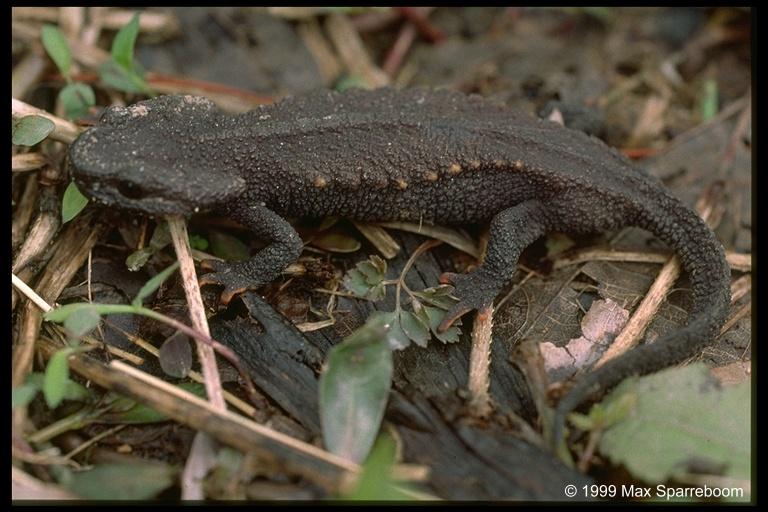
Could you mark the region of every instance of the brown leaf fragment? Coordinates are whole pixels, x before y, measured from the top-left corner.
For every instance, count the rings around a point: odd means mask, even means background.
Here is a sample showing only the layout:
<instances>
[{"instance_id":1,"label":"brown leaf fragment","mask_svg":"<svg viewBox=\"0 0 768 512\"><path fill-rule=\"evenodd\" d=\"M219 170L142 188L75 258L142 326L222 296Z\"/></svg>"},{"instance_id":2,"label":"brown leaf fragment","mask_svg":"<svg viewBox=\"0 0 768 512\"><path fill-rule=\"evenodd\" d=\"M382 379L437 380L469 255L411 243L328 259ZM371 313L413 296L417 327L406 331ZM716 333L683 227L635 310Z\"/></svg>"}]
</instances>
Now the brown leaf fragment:
<instances>
[{"instance_id":1,"label":"brown leaf fragment","mask_svg":"<svg viewBox=\"0 0 768 512\"><path fill-rule=\"evenodd\" d=\"M726 365L710 369L712 374L722 385L727 386L735 385L748 379L751 377L751 361L737 361Z\"/></svg>"},{"instance_id":2,"label":"brown leaf fragment","mask_svg":"<svg viewBox=\"0 0 768 512\"><path fill-rule=\"evenodd\" d=\"M563 347L558 347L550 342L542 342L541 349L545 367L552 381L565 379L575 374L578 370L595 362L607 348L609 344L621 330L629 318L629 312L611 299L594 301L581 322L582 336L572 339Z\"/></svg>"}]
</instances>

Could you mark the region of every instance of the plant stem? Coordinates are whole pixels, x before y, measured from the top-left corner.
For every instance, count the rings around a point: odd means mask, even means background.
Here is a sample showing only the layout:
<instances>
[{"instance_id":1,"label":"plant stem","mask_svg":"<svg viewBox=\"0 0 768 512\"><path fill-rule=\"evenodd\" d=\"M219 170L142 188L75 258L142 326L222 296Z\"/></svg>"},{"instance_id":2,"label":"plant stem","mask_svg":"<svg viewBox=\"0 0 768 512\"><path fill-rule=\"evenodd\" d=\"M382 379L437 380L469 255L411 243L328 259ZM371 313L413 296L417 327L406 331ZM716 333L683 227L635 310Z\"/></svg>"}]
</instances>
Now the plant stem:
<instances>
[{"instance_id":1,"label":"plant stem","mask_svg":"<svg viewBox=\"0 0 768 512\"><path fill-rule=\"evenodd\" d=\"M416 260L419 257L425 252L443 243L441 240L432 239L434 240L428 240L423 243L415 250L406 263L403 268L398 279L396 281L396 298L395 311L400 310L400 294L402 288L405 291L413 301L414 297L412 292L405 283L405 277Z\"/></svg>"}]
</instances>

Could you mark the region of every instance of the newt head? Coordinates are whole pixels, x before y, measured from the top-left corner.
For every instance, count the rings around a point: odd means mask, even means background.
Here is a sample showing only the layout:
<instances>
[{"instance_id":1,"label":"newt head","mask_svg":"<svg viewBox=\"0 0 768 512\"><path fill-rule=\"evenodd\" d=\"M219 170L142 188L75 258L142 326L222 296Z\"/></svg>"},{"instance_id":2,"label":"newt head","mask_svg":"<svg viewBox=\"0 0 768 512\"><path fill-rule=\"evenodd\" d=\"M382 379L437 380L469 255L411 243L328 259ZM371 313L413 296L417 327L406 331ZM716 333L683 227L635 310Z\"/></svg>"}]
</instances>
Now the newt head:
<instances>
[{"instance_id":1,"label":"newt head","mask_svg":"<svg viewBox=\"0 0 768 512\"><path fill-rule=\"evenodd\" d=\"M208 99L192 96L163 96L125 107L108 107L97 125L81 134L70 147L69 154L73 177L82 192L95 200L122 208L154 215L171 214L190 215L195 212L209 210L216 206L235 199L244 193L246 184L234 168L230 169L223 165L215 144L206 143L206 132L223 119L223 114Z\"/></svg>"}]
</instances>

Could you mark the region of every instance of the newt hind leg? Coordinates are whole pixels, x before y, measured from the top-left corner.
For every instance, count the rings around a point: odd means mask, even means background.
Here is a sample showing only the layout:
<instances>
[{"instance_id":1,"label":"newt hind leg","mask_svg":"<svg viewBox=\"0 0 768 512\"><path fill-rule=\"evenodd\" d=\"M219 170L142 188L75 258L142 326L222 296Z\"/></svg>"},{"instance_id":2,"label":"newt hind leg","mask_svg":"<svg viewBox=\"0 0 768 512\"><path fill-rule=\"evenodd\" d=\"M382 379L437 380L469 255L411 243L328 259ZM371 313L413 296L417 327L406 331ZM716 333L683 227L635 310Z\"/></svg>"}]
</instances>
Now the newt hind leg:
<instances>
[{"instance_id":1,"label":"newt hind leg","mask_svg":"<svg viewBox=\"0 0 768 512\"><path fill-rule=\"evenodd\" d=\"M449 328L456 319L473 310L485 308L491 304L502 288L514 275L519 257L523 250L546 232L546 222L547 214L543 204L537 200L529 200L499 212L492 220L490 226L490 235L484 260L476 270L468 274L460 274L446 273L441 276L441 282L453 284L455 288L454 294L459 300L447 314L438 328L438 332L443 332Z\"/></svg>"}]
</instances>

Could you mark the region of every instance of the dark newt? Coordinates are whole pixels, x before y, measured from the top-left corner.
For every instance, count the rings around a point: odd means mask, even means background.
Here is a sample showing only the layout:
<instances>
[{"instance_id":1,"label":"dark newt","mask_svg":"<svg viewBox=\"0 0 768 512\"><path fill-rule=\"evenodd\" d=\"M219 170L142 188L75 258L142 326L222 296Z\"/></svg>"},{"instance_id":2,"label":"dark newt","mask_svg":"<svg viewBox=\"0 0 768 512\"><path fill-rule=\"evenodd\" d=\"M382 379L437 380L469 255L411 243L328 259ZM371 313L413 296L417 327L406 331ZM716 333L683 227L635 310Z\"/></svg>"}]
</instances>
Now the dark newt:
<instances>
[{"instance_id":1,"label":"dark newt","mask_svg":"<svg viewBox=\"0 0 768 512\"><path fill-rule=\"evenodd\" d=\"M561 439L565 415L596 391L612 387L629 375L649 373L686 359L711 341L724 323L730 303L730 273L721 244L699 216L668 192L658 181L597 139L480 98L447 91L381 89L373 91L322 92L288 99L236 116L224 114L208 99L189 96L163 96L124 108L108 107L97 126L85 131L69 148L76 182L87 195L112 205L151 214L186 214L213 209L242 223L271 243L246 263L213 263L215 272L204 275L203 282L225 285L223 298L270 281L299 256L303 242L284 217L342 216L365 221L405 220L441 224L464 224L490 220L490 236L484 261L474 273L447 276L459 301L446 315L442 330L466 312L488 306L513 276L522 249L550 231L586 233L636 226L650 231L677 252L692 284L693 306L686 326L650 344L645 344L589 373L560 401L556 413L553 439Z\"/></svg>"}]
</instances>

